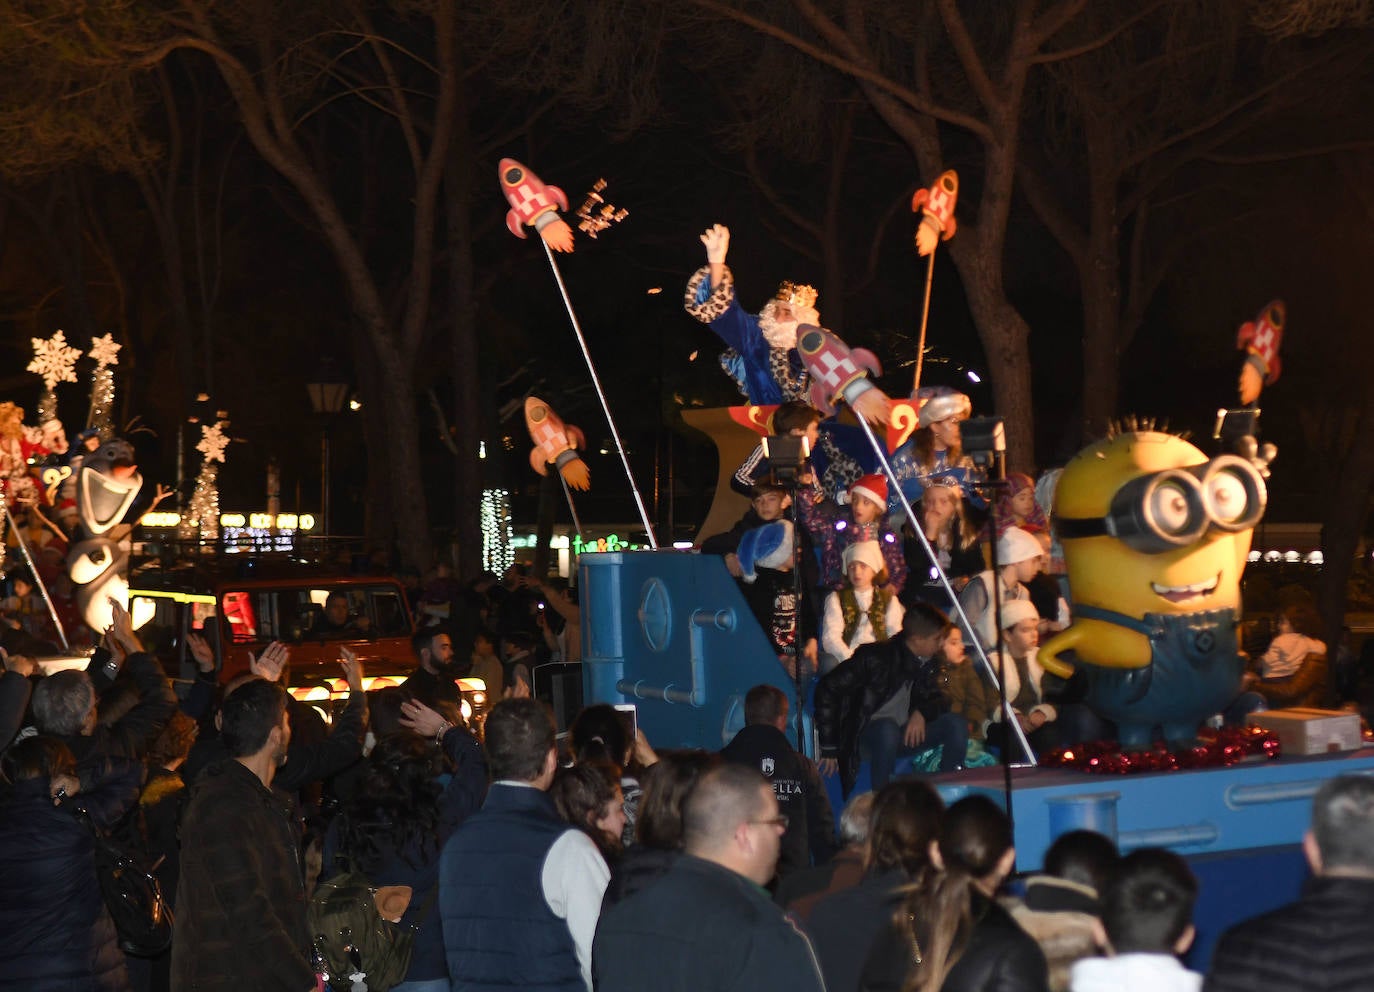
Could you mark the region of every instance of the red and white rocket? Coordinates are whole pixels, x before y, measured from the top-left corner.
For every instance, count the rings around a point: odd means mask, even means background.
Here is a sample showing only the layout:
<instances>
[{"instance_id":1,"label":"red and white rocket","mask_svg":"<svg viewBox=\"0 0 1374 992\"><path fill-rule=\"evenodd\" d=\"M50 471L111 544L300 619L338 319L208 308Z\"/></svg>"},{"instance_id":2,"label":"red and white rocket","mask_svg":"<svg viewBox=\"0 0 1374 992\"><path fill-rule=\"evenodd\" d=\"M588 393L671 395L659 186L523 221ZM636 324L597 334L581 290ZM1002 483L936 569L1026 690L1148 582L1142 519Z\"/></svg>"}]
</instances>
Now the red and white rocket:
<instances>
[{"instance_id":1,"label":"red and white rocket","mask_svg":"<svg viewBox=\"0 0 1374 992\"><path fill-rule=\"evenodd\" d=\"M547 185L525 166L512 158L503 158L498 165L498 172L503 192L511 206L506 217L507 228L519 238L526 239L525 226L533 227L550 248L564 252L572 251L573 239L571 230L559 215L558 210L568 210L568 201L564 192L557 186Z\"/></svg>"},{"instance_id":2,"label":"red and white rocket","mask_svg":"<svg viewBox=\"0 0 1374 992\"><path fill-rule=\"evenodd\" d=\"M548 463L553 463L570 487L583 491L589 490L589 470L575 449L585 448L585 437L578 427L565 424L557 414L541 399L531 396L525 399L525 417L527 428L535 445L531 452L530 461L535 471L542 476L548 475Z\"/></svg>"},{"instance_id":3,"label":"red and white rocket","mask_svg":"<svg viewBox=\"0 0 1374 992\"><path fill-rule=\"evenodd\" d=\"M890 399L868 379L868 374L881 375L881 365L874 353L862 348L852 349L833 332L812 324L801 324L797 330L797 347L801 358L811 377L810 392L811 405L828 414L834 414L838 401L843 400L859 415L875 425L886 426L890 410Z\"/></svg>"},{"instance_id":4,"label":"red and white rocket","mask_svg":"<svg viewBox=\"0 0 1374 992\"><path fill-rule=\"evenodd\" d=\"M921 212L922 216L920 228L917 233L918 253L923 256L928 255L934 250L937 238L947 241L955 235L957 224L954 214L958 195L958 176L954 170L947 170L939 176L931 187L917 191L912 198L912 210Z\"/></svg>"}]
</instances>

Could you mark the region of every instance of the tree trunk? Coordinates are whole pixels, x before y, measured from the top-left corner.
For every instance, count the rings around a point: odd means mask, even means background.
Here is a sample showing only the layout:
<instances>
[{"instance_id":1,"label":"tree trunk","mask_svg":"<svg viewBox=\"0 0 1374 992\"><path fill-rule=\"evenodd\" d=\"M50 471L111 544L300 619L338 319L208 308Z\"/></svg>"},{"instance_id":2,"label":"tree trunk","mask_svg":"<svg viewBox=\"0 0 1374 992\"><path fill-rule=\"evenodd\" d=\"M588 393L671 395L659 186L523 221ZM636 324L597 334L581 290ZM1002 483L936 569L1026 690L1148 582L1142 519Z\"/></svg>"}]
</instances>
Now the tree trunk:
<instances>
[{"instance_id":1,"label":"tree trunk","mask_svg":"<svg viewBox=\"0 0 1374 992\"><path fill-rule=\"evenodd\" d=\"M1085 263L1079 269L1083 314L1083 408L1082 428L1084 441L1105 435L1109 421L1117 415L1119 373L1120 285L1116 235L1113 226L1098 224L1095 220L1089 230L1089 246Z\"/></svg>"},{"instance_id":2,"label":"tree trunk","mask_svg":"<svg viewBox=\"0 0 1374 992\"><path fill-rule=\"evenodd\" d=\"M385 410L388 436L384 456L396 542L402 564L422 571L432 563L433 555L419 453L419 425L416 407L416 390L413 371L403 360L395 348L377 346L382 332L372 335L379 376L380 399Z\"/></svg>"},{"instance_id":3,"label":"tree trunk","mask_svg":"<svg viewBox=\"0 0 1374 992\"><path fill-rule=\"evenodd\" d=\"M1324 624L1329 659L1333 662L1342 637L1348 582L1369 509L1371 494L1374 489L1374 444L1356 442L1349 448L1323 522L1322 533L1322 549L1324 561L1318 585L1317 605ZM1353 437L1366 439L1374 428L1374 403L1366 396Z\"/></svg>"},{"instance_id":4,"label":"tree trunk","mask_svg":"<svg viewBox=\"0 0 1374 992\"><path fill-rule=\"evenodd\" d=\"M454 539L457 551L456 572L462 579L475 578L482 570L482 538L479 516L484 480L484 463L478 456L484 428L472 224L472 165L466 114L467 108L462 105L455 121L455 138L448 157L444 187L452 323L450 349L456 455L454 463Z\"/></svg>"},{"instance_id":5,"label":"tree trunk","mask_svg":"<svg viewBox=\"0 0 1374 992\"><path fill-rule=\"evenodd\" d=\"M1002 417L1005 424L1008 470L1031 472L1034 467L1033 408L1028 341L1029 329L1023 318L1007 300L1001 284L1000 273L989 272L988 259L980 252L973 252L959 267L969 305L989 363L996 415ZM981 416L989 411L977 411Z\"/></svg>"},{"instance_id":6,"label":"tree trunk","mask_svg":"<svg viewBox=\"0 0 1374 992\"><path fill-rule=\"evenodd\" d=\"M1114 146L1113 122L1091 113L1085 121L1088 168L1088 221L1084 249L1076 254L1083 308L1083 441L1104 435L1109 421L1117 415L1121 330L1121 266L1117 212L1119 155Z\"/></svg>"}]
</instances>

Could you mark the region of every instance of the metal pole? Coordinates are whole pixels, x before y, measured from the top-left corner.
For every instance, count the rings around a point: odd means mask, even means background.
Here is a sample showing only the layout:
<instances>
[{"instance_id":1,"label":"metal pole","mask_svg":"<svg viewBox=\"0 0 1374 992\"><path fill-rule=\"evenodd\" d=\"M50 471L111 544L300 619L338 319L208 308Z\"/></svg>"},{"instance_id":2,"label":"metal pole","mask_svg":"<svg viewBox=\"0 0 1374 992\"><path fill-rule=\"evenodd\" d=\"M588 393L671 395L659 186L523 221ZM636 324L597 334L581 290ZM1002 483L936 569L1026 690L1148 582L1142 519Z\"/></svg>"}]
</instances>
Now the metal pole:
<instances>
[{"instance_id":1,"label":"metal pole","mask_svg":"<svg viewBox=\"0 0 1374 992\"><path fill-rule=\"evenodd\" d=\"M582 530L576 510L571 492L566 480L556 468L554 470L560 481L570 512L577 535L580 539L584 539Z\"/></svg>"},{"instance_id":2,"label":"metal pole","mask_svg":"<svg viewBox=\"0 0 1374 992\"><path fill-rule=\"evenodd\" d=\"M651 549L658 550L658 544L654 529L649 520L641 494L636 484L617 428L579 323L555 258L548 244L540 239L547 257L602 408L633 495L635 503Z\"/></svg>"},{"instance_id":3,"label":"metal pole","mask_svg":"<svg viewBox=\"0 0 1374 992\"><path fill-rule=\"evenodd\" d=\"M917 538L933 564L941 583L949 595L954 610L966 630L973 631L973 627L962 607L944 571L939 565L937 555L927 539L890 463L885 452L865 419L856 413L856 418L868 439L892 487L895 491ZM981 662L984 670L1001 692L1001 684L979 639L973 635L972 640L976 656ZM1030 765L1037 765L1036 758L1020 725L1015 720L1005 720L1021 744Z\"/></svg>"},{"instance_id":4,"label":"metal pole","mask_svg":"<svg viewBox=\"0 0 1374 992\"><path fill-rule=\"evenodd\" d=\"M326 421L322 430L321 453L321 506L325 538L332 536L330 509L330 446L328 422Z\"/></svg>"},{"instance_id":5,"label":"metal pole","mask_svg":"<svg viewBox=\"0 0 1374 992\"><path fill-rule=\"evenodd\" d=\"M928 322L928 315L932 288L934 261L936 252L933 248L928 258L927 273L925 283L917 350L915 361L912 392L913 396L920 385L923 363L924 346Z\"/></svg>"}]
</instances>

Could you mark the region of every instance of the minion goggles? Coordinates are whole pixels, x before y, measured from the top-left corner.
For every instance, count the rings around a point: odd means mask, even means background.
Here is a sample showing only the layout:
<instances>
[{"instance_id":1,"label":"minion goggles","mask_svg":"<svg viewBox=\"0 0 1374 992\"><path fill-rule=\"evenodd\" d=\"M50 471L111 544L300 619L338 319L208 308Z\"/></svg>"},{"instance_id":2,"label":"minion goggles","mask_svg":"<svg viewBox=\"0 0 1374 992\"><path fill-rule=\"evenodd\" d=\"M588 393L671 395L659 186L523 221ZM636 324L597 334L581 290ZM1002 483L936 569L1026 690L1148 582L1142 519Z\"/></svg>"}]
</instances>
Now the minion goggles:
<instances>
[{"instance_id":1,"label":"minion goggles","mask_svg":"<svg viewBox=\"0 0 1374 992\"><path fill-rule=\"evenodd\" d=\"M1054 526L1061 541L1110 535L1143 554L1160 554L1198 542L1206 532L1235 533L1253 528L1263 514L1268 495L1261 474L1247 461L1234 455L1223 455L1199 465L1165 470L1140 476L1125 483L1113 494L1106 517L1091 518L1055 516Z\"/></svg>"}]
</instances>

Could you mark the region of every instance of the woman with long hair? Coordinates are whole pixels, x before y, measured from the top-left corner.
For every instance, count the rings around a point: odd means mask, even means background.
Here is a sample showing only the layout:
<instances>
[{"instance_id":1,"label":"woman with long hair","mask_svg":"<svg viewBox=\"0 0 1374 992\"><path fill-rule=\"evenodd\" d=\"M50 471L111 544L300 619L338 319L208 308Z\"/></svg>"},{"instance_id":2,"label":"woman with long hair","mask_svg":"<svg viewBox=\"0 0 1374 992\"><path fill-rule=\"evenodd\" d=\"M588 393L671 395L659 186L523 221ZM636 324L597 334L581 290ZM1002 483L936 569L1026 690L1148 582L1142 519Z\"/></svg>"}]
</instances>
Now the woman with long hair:
<instances>
[{"instance_id":1,"label":"woman with long hair","mask_svg":"<svg viewBox=\"0 0 1374 992\"><path fill-rule=\"evenodd\" d=\"M934 869L931 854L942 820L945 805L933 787L919 779L901 779L889 783L877 792L874 801L864 879L855 887L835 892L817 902L805 924L811 938L827 989L831 992L855 992L870 949L890 925L894 913L901 904L903 892L912 884L922 885Z\"/></svg>"},{"instance_id":2,"label":"woman with long hair","mask_svg":"<svg viewBox=\"0 0 1374 992\"><path fill-rule=\"evenodd\" d=\"M969 796L951 805L944 815L934 862L938 869L915 879L894 919L894 925L875 946L864 968L860 988L874 992L991 992L1048 992L1047 963L1038 945L997 902L994 896L1016 861L1010 822L1001 808L985 796Z\"/></svg>"},{"instance_id":3,"label":"woman with long hair","mask_svg":"<svg viewBox=\"0 0 1374 992\"><path fill-rule=\"evenodd\" d=\"M550 795L561 817L589 835L610 867L615 864L623 850L622 834L626 820L619 768L606 762L582 762L558 770L550 789Z\"/></svg>"},{"instance_id":4,"label":"woman with long hair","mask_svg":"<svg viewBox=\"0 0 1374 992\"><path fill-rule=\"evenodd\" d=\"M915 538L906 540L906 556L911 568L904 596L905 604L919 599L943 610L950 610L950 599L935 571L936 564L949 579L958 594L971 577L980 573L985 567L978 526L971 522L962 490L954 479L945 477L932 480L923 491L917 510L922 530L935 554L934 562Z\"/></svg>"},{"instance_id":5,"label":"woman with long hair","mask_svg":"<svg viewBox=\"0 0 1374 992\"><path fill-rule=\"evenodd\" d=\"M589 706L580 711L569 729L569 739L575 763L599 762L613 764L622 770L620 785L626 822L622 834L622 841L625 846L634 840L638 811L642 792L639 775L657 761L658 757L641 732L630 733L621 718L622 714L609 704L602 703Z\"/></svg>"},{"instance_id":6,"label":"woman with long hair","mask_svg":"<svg viewBox=\"0 0 1374 992\"><path fill-rule=\"evenodd\" d=\"M440 854L446 840L470 814L480 807L486 789L487 769L480 745L464 727L455 726L439 732L440 751L429 739L404 730L381 737L369 755L358 788L331 824L325 840L321 879L352 868L363 873L373 887L410 886L412 894L401 918L404 923L418 927L405 980L392 992L447 992L449 983L436 898Z\"/></svg>"},{"instance_id":7,"label":"woman with long hair","mask_svg":"<svg viewBox=\"0 0 1374 992\"><path fill-rule=\"evenodd\" d=\"M603 910L638 891L665 873L680 855L683 847L683 809L686 799L702 773L720 761L719 756L703 751L679 751L666 753L644 773L635 842L624 850L624 854L612 868L612 876L603 898Z\"/></svg>"}]
</instances>

